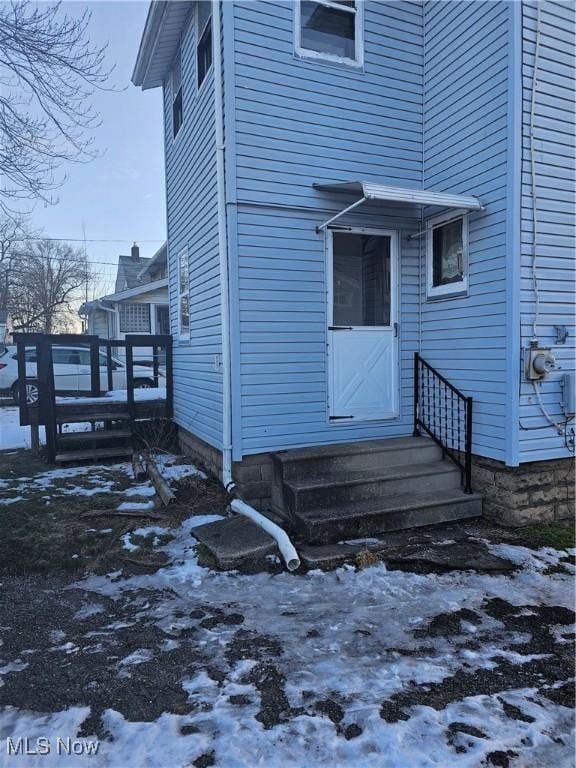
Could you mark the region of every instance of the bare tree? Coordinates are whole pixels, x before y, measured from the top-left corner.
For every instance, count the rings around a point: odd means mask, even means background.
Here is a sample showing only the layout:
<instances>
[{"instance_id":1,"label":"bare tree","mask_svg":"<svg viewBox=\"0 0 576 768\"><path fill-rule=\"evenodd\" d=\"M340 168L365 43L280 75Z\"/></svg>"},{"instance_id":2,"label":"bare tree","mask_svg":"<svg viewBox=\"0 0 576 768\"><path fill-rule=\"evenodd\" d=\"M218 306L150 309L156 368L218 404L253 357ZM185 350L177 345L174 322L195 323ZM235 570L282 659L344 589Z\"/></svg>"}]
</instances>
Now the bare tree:
<instances>
[{"instance_id":1,"label":"bare tree","mask_svg":"<svg viewBox=\"0 0 576 768\"><path fill-rule=\"evenodd\" d=\"M46 5L20 0L0 3L0 177L4 178L0 192L0 210L12 214L25 199L54 202L50 193L64 181L58 171L65 162L87 160L94 156L92 132L99 123L99 116L92 106L91 98L96 88L103 88L111 72L105 65L105 47L91 46L88 34L91 13L87 11L75 18L62 13L60 3Z\"/></svg>"},{"instance_id":2,"label":"bare tree","mask_svg":"<svg viewBox=\"0 0 576 768\"><path fill-rule=\"evenodd\" d=\"M27 219L20 216L9 217L0 215L0 312L6 311L7 307L11 276L18 257L18 247L22 240L29 238L32 234Z\"/></svg>"},{"instance_id":3,"label":"bare tree","mask_svg":"<svg viewBox=\"0 0 576 768\"><path fill-rule=\"evenodd\" d=\"M30 244L28 248L19 252L19 257L11 273L8 303L8 309L15 330L28 331L35 330L50 333L63 329L69 329L77 320L77 306L83 297L86 287L92 280L90 265L84 253L66 243L59 243L49 240L39 240Z\"/></svg>"}]
</instances>

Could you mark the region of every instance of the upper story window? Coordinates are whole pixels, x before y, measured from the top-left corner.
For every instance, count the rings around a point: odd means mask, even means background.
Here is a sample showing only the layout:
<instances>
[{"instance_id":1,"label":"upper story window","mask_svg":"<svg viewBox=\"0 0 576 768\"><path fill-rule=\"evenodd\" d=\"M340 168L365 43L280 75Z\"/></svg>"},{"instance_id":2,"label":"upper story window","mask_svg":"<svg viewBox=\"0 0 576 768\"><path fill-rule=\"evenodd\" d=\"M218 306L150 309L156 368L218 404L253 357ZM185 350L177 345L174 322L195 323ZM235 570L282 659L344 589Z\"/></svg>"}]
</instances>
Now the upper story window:
<instances>
[{"instance_id":1,"label":"upper story window","mask_svg":"<svg viewBox=\"0 0 576 768\"><path fill-rule=\"evenodd\" d=\"M183 123L182 83L181 70L181 52L179 49L174 62L171 78L172 96L173 137L176 137Z\"/></svg>"},{"instance_id":2,"label":"upper story window","mask_svg":"<svg viewBox=\"0 0 576 768\"><path fill-rule=\"evenodd\" d=\"M353 65L362 65L362 0L300 0L296 4L296 53L302 56L328 60Z\"/></svg>"},{"instance_id":3,"label":"upper story window","mask_svg":"<svg viewBox=\"0 0 576 768\"><path fill-rule=\"evenodd\" d=\"M211 4L210 0L201 0L197 5L197 77L198 89L201 85L212 66L212 35Z\"/></svg>"},{"instance_id":4,"label":"upper story window","mask_svg":"<svg viewBox=\"0 0 576 768\"><path fill-rule=\"evenodd\" d=\"M445 217L432 220L428 222L427 240L427 298L438 298L464 295L468 288L468 268L467 261L468 239L468 218L466 215L455 219Z\"/></svg>"},{"instance_id":5,"label":"upper story window","mask_svg":"<svg viewBox=\"0 0 576 768\"><path fill-rule=\"evenodd\" d=\"M190 317L189 294L189 266L188 253L187 249L183 249L178 256L178 334L180 338L189 338L190 334Z\"/></svg>"}]
</instances>

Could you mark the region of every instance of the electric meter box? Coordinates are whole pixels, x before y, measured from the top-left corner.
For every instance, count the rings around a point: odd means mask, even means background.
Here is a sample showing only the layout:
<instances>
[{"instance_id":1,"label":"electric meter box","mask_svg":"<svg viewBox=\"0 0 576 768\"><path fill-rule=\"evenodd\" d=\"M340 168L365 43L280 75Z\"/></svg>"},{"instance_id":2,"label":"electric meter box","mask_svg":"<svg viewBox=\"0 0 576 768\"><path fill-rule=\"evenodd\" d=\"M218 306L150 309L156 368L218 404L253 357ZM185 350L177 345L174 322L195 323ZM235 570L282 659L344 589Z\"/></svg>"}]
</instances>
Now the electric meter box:
<instances>
[{"instance_id":1,"label":"electric meter box","mask_svg":"<svg viewBox=\"0 0 576 768\"><path fill-rule=\"evenodd\" d=\"M568 418L576 416L576 373L564 373L561 382L562 394L562 398L561 402L563 413Z\"/></svg>"}]
</instances>

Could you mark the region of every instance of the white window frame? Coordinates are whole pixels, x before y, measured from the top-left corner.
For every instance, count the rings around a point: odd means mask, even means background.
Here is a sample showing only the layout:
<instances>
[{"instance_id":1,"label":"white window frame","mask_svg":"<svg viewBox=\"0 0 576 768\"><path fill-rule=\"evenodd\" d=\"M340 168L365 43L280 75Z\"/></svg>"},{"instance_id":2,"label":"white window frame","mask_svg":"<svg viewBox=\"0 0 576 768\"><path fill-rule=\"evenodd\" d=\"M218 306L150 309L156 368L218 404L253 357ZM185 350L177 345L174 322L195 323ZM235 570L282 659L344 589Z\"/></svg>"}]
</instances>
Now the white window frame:
<instances>
[{"instance_id":1,"label":"white window frame","mask_svg":"<svg viewBox=\"0 0 576 768\"><path fill-rule=\"evenodd\" d=\"M188 248L186 247L178 251L177 262L177 284L178 288L177 299L177 316L178 320L177 335L178 339L185 340L190 339L190 288L189 265L189 260ZM183 297L187 297L188 301L188 329L182 330L181 302ZM186 253L187 265L187 285L183 287L181 283L181 258Z\"/></svg>"},{"instance_id":2,"label":"white window frame","mask_svg":"<svg viewBox=\"0 0 576 768\"><path fill-rule=\"evenodd\" d=\"M357 0L355 9L342 5L336 0L309 0L326 7L355 14L355 59L343 57L328 53L315 51L302 47L301 42L301 0L295 0L294 27L295 55L299 58L306 58L348 65L353 67L362 68L364 63L364 38L363 34L364 4L363 0Z\"/></svg>"},{"instance_id":3,"label":"white window frame","mask_svg":"<svg viewBox=\"0 0 576 768\"><path fill-rule=\"evenodd\" d=\"M468 293L469 277L469 216L465 213L457 215L453 213L435 217L426 221L426 262L427 284L427 299L461 297ZM463 270L463 279L458 282L437 286L433 286L433 230L439 227L462 219Z\"/></svg>"}]
</instances>

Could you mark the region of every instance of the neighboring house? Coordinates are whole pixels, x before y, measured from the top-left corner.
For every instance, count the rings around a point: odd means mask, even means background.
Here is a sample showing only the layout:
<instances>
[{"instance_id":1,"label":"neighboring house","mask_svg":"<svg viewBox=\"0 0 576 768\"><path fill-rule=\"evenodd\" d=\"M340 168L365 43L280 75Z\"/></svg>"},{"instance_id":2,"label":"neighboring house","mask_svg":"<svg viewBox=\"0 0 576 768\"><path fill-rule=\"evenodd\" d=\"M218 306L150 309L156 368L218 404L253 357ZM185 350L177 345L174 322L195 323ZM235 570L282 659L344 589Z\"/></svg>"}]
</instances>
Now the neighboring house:
<instances>
[{"instance_id":1,"label":"neighboring house","mask_svg":"<svg viewBox=\"0 0 576 768\"><path fill-rule=\"evenodd\" d=\"M138 245L132 245L130 256L120 255L114 293L82 305L79 312L86 321L86 329L88 334L98 335L102 338L123 340L127 334L169 334L168 290L167 267L167 251L165 243L152 258L140 258Z\"/></svg>"},{"instance_id":2,"label":"neighboring house","mask_svg":"<svg viewBox=\"0 0 576 768\"><path fill-rule=\"evenodd\" d=\"M163 88L171 326L174 339L174 406L183 444L229 478L229 457L245 495L268 503L274 451L411 435L413 427L413 360L415 351L474 401L475 487L485 491L488 513L514 523L571 515L569 470L574 441L573 403L574 339L574 5L567 2L425 2L319 1L152 2L132 79L138 87ZM531 342L546 357L550 348L557 365L532 381L525 368Z\"/></svg>"}]
</instances>

